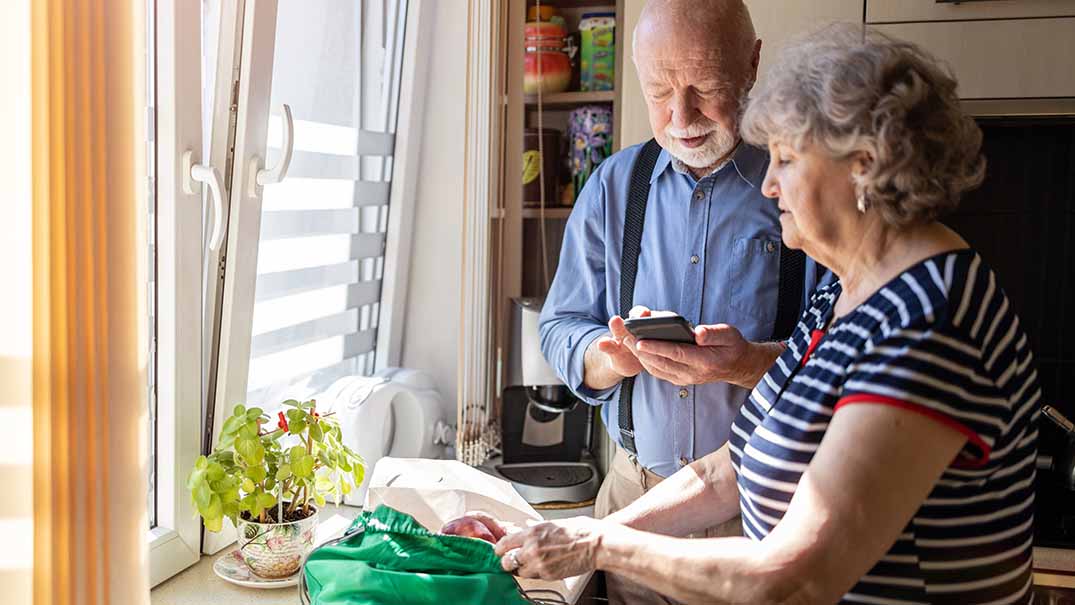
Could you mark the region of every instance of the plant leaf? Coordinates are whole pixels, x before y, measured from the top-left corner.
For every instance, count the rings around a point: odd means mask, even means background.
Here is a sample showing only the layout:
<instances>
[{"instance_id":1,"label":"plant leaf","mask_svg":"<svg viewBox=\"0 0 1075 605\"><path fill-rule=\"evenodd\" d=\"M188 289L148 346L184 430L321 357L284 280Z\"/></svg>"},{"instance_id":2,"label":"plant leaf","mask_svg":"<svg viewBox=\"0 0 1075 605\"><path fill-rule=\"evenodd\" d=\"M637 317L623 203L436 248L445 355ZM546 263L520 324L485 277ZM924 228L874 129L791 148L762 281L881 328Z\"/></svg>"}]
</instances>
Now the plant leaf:
<instances>
[{"instance_id":1,"label":"plant leaf","mask_svg":"<svg viewBox=\"0 0 1075 605\"><path fill-rule=\"evenodd\" d=\"M245 476L254 482L259 483L265 480L266 474L266 470L264 466L261 465L257 466L251 466L246 469Z\"/></svg>"},{"instance_id":2,"label":"plant leaf","mask_svg":"<svg viewBox=\"0 0 1075 605\"><path fill-rule=\"evenodd\" d=\"M245 414L246 421L253 421L259 418L264 413L262 409L257 407L254 407L247 410Z\"/></svg>"},{"instance_id":3,"label":"plant leaf","mask_svg":"<svg viewBox=\"0 0 1075 605\"><path fill-rule=\"evenodd\" d=\"M188 477L186 485L188 490L193 490L197 485L205 480L206 471L195 467Z\"/></svg>"},{"instance_id":4,"label":"plant leaf","mask_svg":"<svg viewBox=\"0 0 1075 605\"><path fill-rule=\"evenodd\" d=\"M263 493L258 494L256 504L260 513L260 510L268 509L276 504L276 499L274 495L270 493Z\"/></svg>"},{"instance_id":5,"label":"plant leaf","mask_svg":"<svg viewBox=\"0 0 1075 605\"><path fill-rule=\"evenodd\" d=\"M299 445L296 445L289 450L289 455L288 459L291 466L294 467L296 463L306 454L305 448ZM292 472L294 472L294 468L293 468Z\"/></svg>"},{"instance_id":6,"label":"plant leaf","mask_svg":"<svg viewBox=\"0 0 1075 605\"><path fill-rule=\"evenodd\" d=\"M245 421L245 416L232 416L227 418L221 428L222 435L230 435L235 433L242 425Z\"/></svg>"},{"instance_id":7,"label":"plant leaf","mask_svg":"<svg viewBox=\"0 0 1075 605\"><path fill-rule=\"evenodd\" d=\"M244 415L246 410L245 406L241 404L237 404L233 410L233 415L240 416Z\"/></svg>"},{"instance_id":8,"label":"plant leaf","mask_svg":"<svg viewBox=\"0 0 1075 605\"><path fill-rule=\"evenodd\" d=\"M258 437L259 429L258 424L254 421L250 421L244 423L238 430L238 438L255 439Z\"/></svg>"},{"instance_id":9,"label":"plant leaf","mask_svg":"<svg viewBox=\"0 0 1075 605\"><path fill-rule=\"evenodd\" d=\"M334 490L337 484L329 477L325 476L318 476L315 480L315 489L318 492L330 492Z\"/></svg>"},{"instance_id":10,"label":"plant leaf","mask_svg":"<svg viewBox=\"0 0 1075 605\"><path fill-rule=\"evenodd\" d=\"M242 438L235 441L235 450L244 462L248 465L257 464L260 460L254 459L257 457L256 450L260 445L256 439Z\"/></svg>"},{"instance_id":11,"label":"plant leaf","mask_svg":"<svg viewBox=\"0 0 1075 605\"><path fill-rule=\"evenodd\" d=\"M199 511L204 511L209 507L211 500L214 495L208 483L203 479L197 483L192 492L193 499Z\"/></svg>"},{"instance_id":12,"label":"plant leaf","mask_svg":"<svg viewBox=\"0 0 1075 605\"><path fill-rule=\"evenodd\" d=\"M224 467L218 462L211 462L207 469L207 476L210 481L215 481L223 479L225 475Z\"/></svg>"},{"instance_id":13,"label":"plant leaf","mask_svg":"<svg viewBox=\"0 0 1075 605\"><path fill-rule=\"evenodd\" d=\"M291 466L287 463L280 465L277 471L275 477L278 481L282 481L286 479L292 475Z\"/></svg>"},{"instance_id":14,"label":"plant leaf","mask_svg":"<svg viewBox=\"0 0 1075 605\"><path fill-rule=\"evenodd\" d=\"M312 455L303 454L297 462L293 462L291 466L292 472L296 477L303 478L308 478L312 476L315 463L315 459Z\"/></svg>"}]
</instances>

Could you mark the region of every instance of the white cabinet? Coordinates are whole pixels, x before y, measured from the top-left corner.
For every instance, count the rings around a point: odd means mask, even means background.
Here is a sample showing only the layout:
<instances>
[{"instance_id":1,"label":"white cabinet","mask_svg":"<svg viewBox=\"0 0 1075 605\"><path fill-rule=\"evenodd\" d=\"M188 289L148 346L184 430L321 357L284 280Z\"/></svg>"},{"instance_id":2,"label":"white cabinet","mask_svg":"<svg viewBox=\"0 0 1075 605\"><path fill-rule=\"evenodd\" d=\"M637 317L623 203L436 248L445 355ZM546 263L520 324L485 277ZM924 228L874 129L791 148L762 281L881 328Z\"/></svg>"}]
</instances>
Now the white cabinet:
<instances>
[{"instance_id":1,"label":"white cabinet","mask_svg":"<svg viewBox=\"0 0 1075 605\"><path fill-rule=\"evenodd\" d=\"M757 36L762 40L761 63L759 67L759 80L763 78L768 67L777 57L781 48L792 38L832 22L843 22L862 23L865 0L821 0L799 1L769 0L746 0L755 28Z\"/></svg>"},{"instance_id":2,"label":"white cabinet","mask_svg":"<svg viewBox=\"0 0 1075 605\"><path fill-rule=\"evenodd\" d=\"M866 0L866 23L918 22L925 21L951 21L985 19L1010 19L1075 16L1075 3L1068 0L995 0L968 2L938 2L934 0Z\"/></svg>"},{"instance_id":3,"label":"white cabinet","mask_svg":"<svg viewBox=\"0 0 1075 605\"><path fill-rule=\"evenodd\" d=\"M1075 17L1061 18L901 23L871 26L876 30L919 44L950 65L959 81L959 94L962 99L998 99L1060 97L1075 97Z\"/></svg>"}]
</instances>

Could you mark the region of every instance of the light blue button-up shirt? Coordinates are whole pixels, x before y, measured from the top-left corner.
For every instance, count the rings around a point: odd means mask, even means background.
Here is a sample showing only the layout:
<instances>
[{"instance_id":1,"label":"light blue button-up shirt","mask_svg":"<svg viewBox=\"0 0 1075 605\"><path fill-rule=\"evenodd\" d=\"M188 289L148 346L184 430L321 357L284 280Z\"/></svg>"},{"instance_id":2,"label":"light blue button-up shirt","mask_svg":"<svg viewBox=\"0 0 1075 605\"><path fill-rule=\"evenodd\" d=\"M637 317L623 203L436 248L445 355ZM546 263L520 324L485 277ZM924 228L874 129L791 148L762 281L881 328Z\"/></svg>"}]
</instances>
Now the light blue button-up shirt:
<instances>
[{"instance_id":1,"label":"light blue button-up shirt","mask_svg":"<svg viewBox=\"0 0 1075 605\"><path fill-rule=\"evenodd\" d=\"M776 320L781 236L777 203L759 192L768 164L768 153L742 143L723 167L700 180L679 168L666 151L662 151L652 174L633 304L679 313L695 325L725 323L736 326L749 341L770 340ZM643 145L636 145L607 158L588 180L567 223L558 268L540 318L541 348L546 358L572 392L591 405L602 405L601 416L614 442L620 443L618 411L619 386L597 392L583 385L585 351L592 341L606 332L608 320L619 312L622 235L631 169ZM636 379L633 395L633 410L638 461L658 475L669 476L686 463L719 449L728 439L732 422L749 391L724 382L686 387L685 398L679 387L643 372ZM814 263L807 261L805 297L814 288Z\"/></svg>"}]
</instances>

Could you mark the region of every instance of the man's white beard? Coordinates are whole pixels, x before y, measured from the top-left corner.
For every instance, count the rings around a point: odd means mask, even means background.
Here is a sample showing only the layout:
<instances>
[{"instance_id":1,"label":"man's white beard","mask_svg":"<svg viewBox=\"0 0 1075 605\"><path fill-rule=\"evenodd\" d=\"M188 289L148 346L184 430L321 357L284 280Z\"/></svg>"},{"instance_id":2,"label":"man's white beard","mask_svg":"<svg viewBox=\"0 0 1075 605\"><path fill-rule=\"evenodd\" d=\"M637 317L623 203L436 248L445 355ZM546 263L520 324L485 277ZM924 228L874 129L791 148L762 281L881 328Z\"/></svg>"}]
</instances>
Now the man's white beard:
<instances>
[{"instance_id":1,"label":"man's white beard","mask_svg":"<svg viewBox=\"0 0 1075 605\"><path fill-rule=\"evenodd\" d=\"M737 143L735 134L726 129L719 124L703 116L696 122L685 129L681 130L670 125L665 128L665 134L668 146L668 152L675 158L690 168L701 170L714 167L720 159L732 151ZM679 140L701 136L706 134L710 135L702 145L694 148L689 148L681 144Z\"/></svg>"}]
</instances>

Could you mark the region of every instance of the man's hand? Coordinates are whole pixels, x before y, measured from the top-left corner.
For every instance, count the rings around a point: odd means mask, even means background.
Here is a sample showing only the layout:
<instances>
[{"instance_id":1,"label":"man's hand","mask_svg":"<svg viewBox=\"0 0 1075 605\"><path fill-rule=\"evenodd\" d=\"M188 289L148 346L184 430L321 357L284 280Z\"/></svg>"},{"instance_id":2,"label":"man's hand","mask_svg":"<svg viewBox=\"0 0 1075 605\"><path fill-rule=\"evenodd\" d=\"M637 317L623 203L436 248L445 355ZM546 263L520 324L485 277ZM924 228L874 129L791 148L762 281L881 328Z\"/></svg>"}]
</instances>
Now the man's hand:
<instances>
[{"instance_id":1,"label":"man's hand","mask_svg":"<svg viewBox=\"0 0 1075 605\"><path fill-rule=\"evenodd\" d=\"M702 384L713 382L726 382L749 389L753 388L783 350L783 345L776 343L752 343L747 341L735 327L725 324L696 326L695 331L696 345L683 344L649 339L638 341L635 348L637 358L647 372L656 377L680 386Z\"/></svg>"},{"instance_id":2,"label":"man's hand","mask_svg":"<svg viewBox=\"0 0 1075 605\"><path fill-rule=\"evenodd\" d=\"M635 376L643 370L643 366L636 357L635 348L636 341L626 329L623 318L613 315L608 324L610 333L594 340L587 350L585 357L585 367L584 384L596 390L602 390L617 385L622 379ZM644 317L650 315L650 310L639 305L631 310L628 317Z\"/></svg>"}]
</instances>

